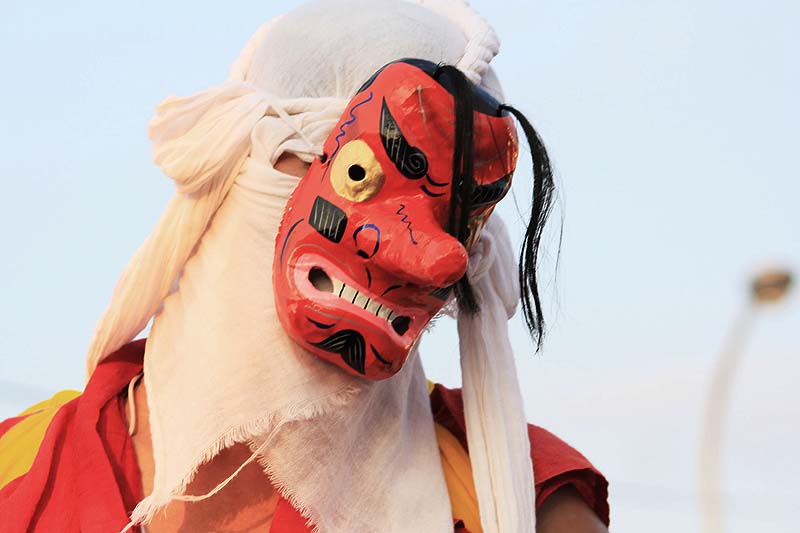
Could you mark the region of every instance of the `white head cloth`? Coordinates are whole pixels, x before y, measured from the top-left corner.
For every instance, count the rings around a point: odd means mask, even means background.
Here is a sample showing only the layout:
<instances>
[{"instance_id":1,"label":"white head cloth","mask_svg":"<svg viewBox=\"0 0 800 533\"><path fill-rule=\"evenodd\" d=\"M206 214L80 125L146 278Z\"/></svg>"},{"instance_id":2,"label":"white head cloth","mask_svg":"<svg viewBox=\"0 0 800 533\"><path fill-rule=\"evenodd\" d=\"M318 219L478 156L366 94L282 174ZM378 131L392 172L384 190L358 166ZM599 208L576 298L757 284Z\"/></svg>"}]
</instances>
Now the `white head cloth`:
<instances>
[{"instance_id":1,"label":"white head cloth","mask_svg":"<svg viewBox=\"0 0 800 533\"><path fill-rule=\"evenodd\" d=\"M176 182L177 191L157 226L123 272L106 311L99 321L88 354L88 372L103 358L132 339L155 317L145 353L145 381L148 391L155 466L154 490L134 510L133 522L143 522L184 491L200 465L234 442L249 442L276 486L322 532L452 532L452 523L421 363L416 353L396 377L376 384L353 378L306 353L286 336L276 316L271 282L273 245L285 203L299 180L275 170L273 164L286 152L308 161L322 152L320 147L359 85L384 63L403 57L416 57L454 65L499 98L503 97L489 63L500 47L493 30L461 0L421 0L415 4L398 0L329 0L309 4L263 25L247 43L225 83L189 97L165 99L149 127L157 165ZM481 303L480 315L458 318L468 438L483 532L533 532L535 527L533 479L525 419L505 322L514 312L519 295L509 237L501 221L491 219L470 257L469 274ZM329 23L347 13L347 24Z\"/></svg>"}]
</instances>

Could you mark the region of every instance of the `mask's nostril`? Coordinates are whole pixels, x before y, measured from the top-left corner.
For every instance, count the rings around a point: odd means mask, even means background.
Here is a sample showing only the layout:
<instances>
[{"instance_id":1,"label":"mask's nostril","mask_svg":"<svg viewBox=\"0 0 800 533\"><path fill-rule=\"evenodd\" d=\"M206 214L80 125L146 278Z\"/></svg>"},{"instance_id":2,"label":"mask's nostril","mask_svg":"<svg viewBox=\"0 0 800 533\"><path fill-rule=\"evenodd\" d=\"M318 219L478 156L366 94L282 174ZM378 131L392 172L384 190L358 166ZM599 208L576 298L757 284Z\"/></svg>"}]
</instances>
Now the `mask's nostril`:
<instances>
[{"instance_id":1,"label":"mask's nostril","mask_svg":"<svg viewBox=\"0 0 800 533\"><path fill-rule=\"evenodd\" d=\"M333 283L329 276L320 268L314 266L309 273L309 280L316 289L322 292L333 293Z\"/></svg>"},{"instance_id":2,"label":"mask's nostril","mask_svg":"<svg viewBox=\"0 0 800 533\"><path fill-rule=\"evenodd\" d=\"M396 333L401 336L405 334L409 328L411 320L410 317L404 316L400 316L392 320L391 324Z\"/></svg>"}]
</instances>

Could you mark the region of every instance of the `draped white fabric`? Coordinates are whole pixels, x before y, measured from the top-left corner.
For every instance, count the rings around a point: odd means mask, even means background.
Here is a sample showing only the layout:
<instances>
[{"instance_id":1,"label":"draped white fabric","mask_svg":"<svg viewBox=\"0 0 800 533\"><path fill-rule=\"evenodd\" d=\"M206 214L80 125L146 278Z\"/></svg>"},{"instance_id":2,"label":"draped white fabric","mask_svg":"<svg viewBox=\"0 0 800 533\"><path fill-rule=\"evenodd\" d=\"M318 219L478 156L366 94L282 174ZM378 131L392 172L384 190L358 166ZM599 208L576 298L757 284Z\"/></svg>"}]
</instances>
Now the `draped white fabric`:
<instances>
[{"instance_id":1,"label":"draped white fabric","mask_svg":"<svg viewBox=\"0 0 800 533\"><path fill-rule=\"evenodd\" d=\"M456 65L493 94L502 95L489 64L500 46L492 29L461 0L422 0L417 4L396 0L329 0L310 3L260 27L231 67L229 81L189 97L166 99L149 127L157 165L176 182L177 192L157 226L123 272L108 308L98 323L88 356L89 372L104 357L134 337L154 317L146 352L144 378L148 391L155 470L154 490L135 510L132 520L142 522L184 490L200 465L234 442L249 442L279 490L324 532L453 531L422 368L416 354L398 376L376 384L353 378L307 354L287 337L277 320L271 282L273 248L279 220L297 179L274 170L273 165L284 152L309 160L320 153L323 142L359 85L384 63L403 57L417 57ZM505 227L492 221L470 259L470 272L483 308L479 316L459 318L465 405L470 453L485 533L534 531L533 483L524 414L505 324L518 299L514 261Z\"/></svg>"},{"instance_id":2,"label":"draped white fabric","mask_svg":"<svg viewBox=\"0 0 800 533\"><path fill-rule=\"evenodd\" d=\"M195 468L233 442L250 442L252 450L259 450L264 439L274 436L259 458L280 492L317 525L319 531L452 531L449 503L438 455L424 374L417 356L392 380L374 383L351 377L305 352L282 331L272 299L272 251L283 206L296 181L254 157L249 159L201 242L196 254L187 262L177 291L166 298L153 326L146 349L144 377L151 410L151 427L156 468L153 493L136 509L133 519L144 519L183 491ZM254 153L274 149L266 138L254 146ZM261 133L274 133L275 128L265 126Z\"/></svg>"},{"instance_id":3,"label":"draped white fabric","mask_svg":"<svg viewBox=\"0 0 800 533\"><path fill-rule=\"evenodd\" d=\"M470 457L484 533L505 532L533 533L535 529L535 499L530 448L523 402L509 339L507 322L513 315L519 301L519 287L515 273L516 263L506 228L498 217L491 217L471 254L468 275L481 306L480 315L458 317L464 404Z\"/></svg>"}]
</instances>

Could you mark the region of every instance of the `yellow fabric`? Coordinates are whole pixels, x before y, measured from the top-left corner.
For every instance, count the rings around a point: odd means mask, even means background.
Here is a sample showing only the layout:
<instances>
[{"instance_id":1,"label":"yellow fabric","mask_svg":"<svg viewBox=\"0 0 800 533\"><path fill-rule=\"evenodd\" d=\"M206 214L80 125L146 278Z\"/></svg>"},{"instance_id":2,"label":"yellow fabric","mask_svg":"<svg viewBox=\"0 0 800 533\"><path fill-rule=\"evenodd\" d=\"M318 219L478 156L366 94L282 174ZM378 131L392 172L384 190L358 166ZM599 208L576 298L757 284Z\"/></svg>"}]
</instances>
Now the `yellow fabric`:
<instances>
[{"instance_id":1,"label":"yellow fabric","mask_svg":"<svg viewBox=\"0 0 800 533\"><path fill-rule=\"evenodd\" d=\"M56 393L49 399L38 403L23 411L19 416L30 415L16 424L0 437L0 488L27 472L33 463L39 448L51 421L60 407L69 401L80 395L79 391L65 390Z\"/></svg>"},{"instance_id":2,"label":"yellow fabric","mask_svg":"<svg viewBox=\"0 0 800 533\"><path fill-rule=\"evenodd\" d=\"M457 439L449 431L439 424L435 422L435 430L440 453L440 457L451 504L451 508L454 518L462 520L469 533L482 533L478 503L472 475L471 463L468 454ZM432 393L436 384L428 379L428 393Z\"/></svg>"},{"instance_id":3,"label":"yellow fabric","mask_svg":"<svg viewBox=\"0 0 800 533\"><path fill-rule=\"evenodd\" d=\"M440 452L441 461L451 503L452 514L456 518L462 520L470 533L482 533L478 503L472 475L471 463L467 453L456 438L442 426L437 423L435 429Z\"/></svg>"}]
</instances>

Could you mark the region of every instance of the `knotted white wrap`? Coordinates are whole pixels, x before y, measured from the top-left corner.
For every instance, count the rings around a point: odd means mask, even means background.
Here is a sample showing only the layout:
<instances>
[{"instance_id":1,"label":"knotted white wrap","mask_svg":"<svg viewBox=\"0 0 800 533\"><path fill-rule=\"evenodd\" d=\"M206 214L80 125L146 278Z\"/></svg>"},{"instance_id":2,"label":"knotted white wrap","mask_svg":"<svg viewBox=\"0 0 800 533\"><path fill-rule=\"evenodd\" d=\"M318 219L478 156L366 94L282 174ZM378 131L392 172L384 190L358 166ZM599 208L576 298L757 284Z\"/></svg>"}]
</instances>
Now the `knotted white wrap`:
<instances>
[{"instance_id":1,"label":"knotted white wrap","mask_svg":"<svg viewBox=\"0 0 800 533\"><path fill-rule=\"evenodd\" d=\"M271 282L273 245L280 217L297 179L274 170L274 163L287 151L309 162L316 155L357 87L381 65L404 56L454 64L497 97L503 95L489 66L500 45L488 24L461 0L419 0L418 5L396 0L335 0L312 3L263 25L247 43L225 83L187 98L169 98L160 105L149 129L156 163L176 182L177 192L158 224L122 274L107 310L99 321L88 353L88 370L140 332L151 317L155 317L145 356L145 382L148 390L155 465L154 490L134 511L133 521L145 521L185 489L200 465L234 442L249 442L280 491L322 532L453 531L421 365L414 355L399 376L380 383L367 383L336 370L303 351L283 333L275 313ZM501 222L491 218L470 258L469 275L482 306L479 316L458 318L470 458L485 533L535 531L534 489L525 418L506 326L519 298L515 262L507 232ZM268 435L275 438L261 451Z\"/></svg>"}]
</instances>

